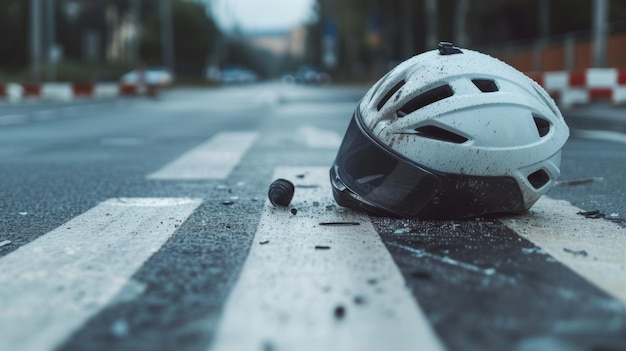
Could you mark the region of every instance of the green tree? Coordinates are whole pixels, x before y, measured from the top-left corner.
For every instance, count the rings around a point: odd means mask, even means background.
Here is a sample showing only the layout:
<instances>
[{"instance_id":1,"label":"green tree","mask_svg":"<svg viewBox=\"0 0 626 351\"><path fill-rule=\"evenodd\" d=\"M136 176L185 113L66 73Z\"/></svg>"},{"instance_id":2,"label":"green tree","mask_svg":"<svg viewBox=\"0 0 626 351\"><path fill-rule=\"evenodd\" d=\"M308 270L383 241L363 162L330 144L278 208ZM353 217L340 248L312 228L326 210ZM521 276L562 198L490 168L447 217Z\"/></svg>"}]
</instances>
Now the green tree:
<instances>
[{"instance_id":1,"label":"green tree","mask_svg":"<svg viewBox=\"0 0 626 351\"><path fill-rule=\"evenodd\" d=\"M23 68L25 63L29 61L28 51L29 35L29 23L30 23L28 2L23 0L0 0L0 69L7 70L13 70Z\"/></svg>"},{"instance_id":2,"label":"green tree","mask_svg":"<svg viewBox=\"0 0 626 351\"><path fill-rule=\"evenodd\" d=\"M205 65L209 53L216 50L221 34L214 21L208 15L203 5L182 0L172 0L172 7L175 60L177 73L185 75L200 75ZM142 31L141 42L141 57L144 62L151 65L162 64L161 49L160 15L158 11L152 10Z\"/></svg>"}]
</instances>

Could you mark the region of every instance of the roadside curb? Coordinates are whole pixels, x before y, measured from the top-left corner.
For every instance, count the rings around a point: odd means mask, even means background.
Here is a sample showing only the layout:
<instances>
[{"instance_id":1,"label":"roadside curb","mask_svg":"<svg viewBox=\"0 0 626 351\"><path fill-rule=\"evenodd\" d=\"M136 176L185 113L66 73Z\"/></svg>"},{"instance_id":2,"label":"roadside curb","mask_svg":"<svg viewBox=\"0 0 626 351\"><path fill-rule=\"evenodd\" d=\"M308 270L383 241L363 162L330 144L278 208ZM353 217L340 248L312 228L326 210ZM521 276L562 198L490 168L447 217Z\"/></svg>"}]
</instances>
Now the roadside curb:
<instances>
[{"instance_id":1,"label":"roadside curb","mask_svg":"<svg viewBox=\"0 0 626 351\"><path fill-rule=\"evenodd\" d=\"M626 70L613 68L590 68L585 70L571 71L537 72L526 73L526 74L543 87L555 100L559 105L567 108L579 104L587 104L596 101L609 101L615 104L626 104Z\"/></svg>"},{"instance_id":2,"label":"roadside curb","mask_svg":"<svg viewBox=\"0 0 626 351\"><path fill-rule=\"evenodd\" d=\"M124 96L137 96L141 95L154 96L158 95L159 91L159 86L154 84L143 85L122 83L104 83L56 82L54 83L37 83L31 84L27 83L23 84L13 83L0 83L0 99L5 99L12 102L17 102L26 99L38 99L60 101L68 101L76 99L101 99L114 98Z\"/></svg>"}]
</instances>

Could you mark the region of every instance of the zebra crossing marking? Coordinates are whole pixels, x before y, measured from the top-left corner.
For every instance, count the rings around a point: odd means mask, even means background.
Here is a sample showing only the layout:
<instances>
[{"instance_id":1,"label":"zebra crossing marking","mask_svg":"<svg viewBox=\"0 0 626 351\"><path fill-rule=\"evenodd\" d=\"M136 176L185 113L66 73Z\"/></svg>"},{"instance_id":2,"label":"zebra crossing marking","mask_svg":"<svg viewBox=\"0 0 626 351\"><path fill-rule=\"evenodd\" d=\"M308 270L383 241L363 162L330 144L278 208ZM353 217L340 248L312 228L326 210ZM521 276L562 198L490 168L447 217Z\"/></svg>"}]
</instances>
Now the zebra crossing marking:
<instances>
[{"instance_id":1,"label":"zebra crossing marking","mask_svg":"<svg viewBox=\"0 0 626 351\"><path fill-rule=\"evenodd\" d=\"M148 179L165 180L189 180L226 179L258 137L258 132L224 132L216 135L206 142L190 150L175 160L153 173L147 176Z\"/></svg>"},{"instance_id":2,"label":"zebra crossing marking","mask_svg":"<svg viewBox=\"0 0 626 351\"><path fill-rule=\"evenodd\" d=\"M402 276L367 215L336 208L332 199L327 167L309 168L277 168L273 178L293 179L296 187L292 208L296 209L295 213L288 208L275 208L266 202L251 248L238 280L225 305L212 351L265 349L288 350L443 350L442 346L405 283ZM319 224L336 222L361 224L345 226Z\"/></svg>"},{"instance_id":3,"label":"zebra crossing marking","mask_svg":"<svg viewBox=\"0 0 626 351\"><path fill-rule=\"evenodd\" d=\"M626 229L617 224L605 220L584 218L576 213L583 211L566 201L550 199L544 196L533 206L528 214L502 220L504 224L539 247L575 272L622 302L626 304L626 254Z\"/></svg>"},{"instance_id":4,"label":"zebra crossing marking","mask_svg":"<svg viewBox=\"0 0 626 351\"><path fill-rule=\"evenodd\" d=\"M10 125L21 124L27 122L28 118L28 115L24 114L13 114L9 115L6 115L0 116L0 126Z\"/></svg>"},{"instance_id":5,"label":"zebra crossing marking","mask_svg":"<svg viewBox=\"0 0 626 351\"><path fill-rule=\"evenodd\" d=\"M5 350L53 350L91 317L114 300L132 276L167 240L201 203L201 199L179 198L118 198L107 200L86 212L0 259L0 300L2 304L0 311L0 343Z\"/></svg>"}]
</instances>

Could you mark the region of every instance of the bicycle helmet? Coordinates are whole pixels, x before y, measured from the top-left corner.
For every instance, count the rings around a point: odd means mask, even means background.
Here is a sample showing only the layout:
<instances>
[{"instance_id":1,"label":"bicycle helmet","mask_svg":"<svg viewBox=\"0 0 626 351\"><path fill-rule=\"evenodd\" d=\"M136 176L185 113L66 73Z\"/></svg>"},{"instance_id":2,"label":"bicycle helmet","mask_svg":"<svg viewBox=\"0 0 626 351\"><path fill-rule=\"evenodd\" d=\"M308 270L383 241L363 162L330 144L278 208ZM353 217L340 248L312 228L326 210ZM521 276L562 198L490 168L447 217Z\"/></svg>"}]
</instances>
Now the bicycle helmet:
<instances>
[{"instance_id":1,"label":"bicycle helmet","mask_svg":"<svg viewBox=\"0 0 626 351\"><path fill-rule=\"evenodd\" d=\"M560 173L561 150L569 135L569 130L558 108L543 88L522 73L503 62L485 54L455 47L449 43L440 43L438 49L415 56L400 64L377 82L360 101L356 108L330 172L334 198L339 205L377 215L412 218L466 218L495 213L524 213L554 184Z\"/></svg>"}]
</instances>

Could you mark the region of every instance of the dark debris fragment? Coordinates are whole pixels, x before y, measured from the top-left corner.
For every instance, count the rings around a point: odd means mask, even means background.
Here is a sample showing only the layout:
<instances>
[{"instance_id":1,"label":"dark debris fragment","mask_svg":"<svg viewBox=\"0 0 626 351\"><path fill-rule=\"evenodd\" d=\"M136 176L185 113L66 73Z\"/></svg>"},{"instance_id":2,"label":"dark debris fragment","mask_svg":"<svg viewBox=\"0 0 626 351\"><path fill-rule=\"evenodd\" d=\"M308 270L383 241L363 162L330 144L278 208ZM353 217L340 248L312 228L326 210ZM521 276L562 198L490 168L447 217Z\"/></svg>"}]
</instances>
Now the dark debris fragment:
<instances>
[{"instance_id":1,"label":"dark debris fragment","mask_svg":"<svg viewBox=\"0 0 626 351\"><path fill-rule=\"evenodd\" d=\"M354 296L353 300L356 305L364 305L366 301L365 297L360 295L355 295L357 296Z\"/></svg>"},{"instance_id":2,"label":"dark debris fragment","mask_svg":"<svg viewBox=\"0 0 626 351\"><path fill-rule=\"evenodd\" d=\"M268 244L270 241L268 240L264 240L266 241L260 241L259 244L262 245Z\"/></svg>"},{"instance_id":3,"label":"dark debris fragment","mask_svg":"<svg viewBox=\"0 0 626 351\"><path fill-rule=\"evenodd\" d=\"M273 206L288 206L292 199L293 198L295 189L293 183L285 179L277 179L271 183L269 189L268 193L268 197Z\"/></svg>"},{"instance_id":4,"label":"dark debris fragment","mask_svg":"<svg viewBox=\"0 0 626 351\"><path fill-rule=\"evenodd\" d=\"M591 183L596 179L593 178L582 178L578 179L564 180L555 182L555 186L573 186Z\"/></svg>"},{"instance_id":5,"label":"dark debris fragment","mask_svg":"<svg viewBox=\"0 0 626 351\"><path fill-rule=\"evenodd\" d=\"M585 211L577 212L578 215L581 215L587 218L595 219L604 218L606 217L606 215L598 210L593 210L591 211Z\"/></svg>"},{"instance_id":6,"label":"dark debris fragment","mask_svg":"<svg viewBox=\"0 0 626 351\"><path fill-rule=\"evenodd\" d=\"M345 307L341 305L338 305L334 310L334 315L336 319L342 319L345 317L346 311Z\"/></svg>"},{"instance_id":7,"label":"dark debris fragment","mask_svg":"<svg viewBox=\"0 0 626 351\"><path fill-rule=\"evenodd\" d=\"M576 256L580 256L579 255L584 257L588 256L588 253L584 250L574 250L566 248L563 248L563 251L569 253L570 253Z\"/></svg>"},{"instance_id":8,"label":"dark debris fragment","mask_svg":"<svg viewBox=\"0 0 626 351\"><path fill-rule=\"evenodd\" d=\"M262 351L274 351L275 349L274 345L271 341L267 340L262 343Z\"/></svg>"},{"instance_id":9,"label":"dark debris fragment","mask_svg":"<svg viewBox=\"0 0 626 351\"><path fill-rule=\"evenodd\" d=\"M296 208L292 208L290 211L292 215L296 215L298 211Z\"/></svg>"},{"instance_id":10,"label":"dark debris fragment","mask_svg":"<svg viewBox=\"0 0 626 351\"><path fill-rule=\"evenodd\" d=\"M330 246L320 245L316 245L315 248L317 250L329 250L330 248Z\"/></svg>"},{"instance_id":11,"label":"dark debris fragment","mask_svg":"<svg viewBox=\"0 0 626 351\"><path fill-rule=\"evenodd\" d=\"M360 225L360 223L358 222L320 222L319 225L326 226L353 226Z\"/></svg>"},{"instance_id":12,"label":"dark debris fragment","mask_svg":"<svg viewBox=\"0 0 626 351\"><path fill-rule=\"evenodd\" d=\"M228 206L230 206L234 204L235 202L231 200L226 200L222 201L222 204Z\"/></svg>"}]
</instances>

